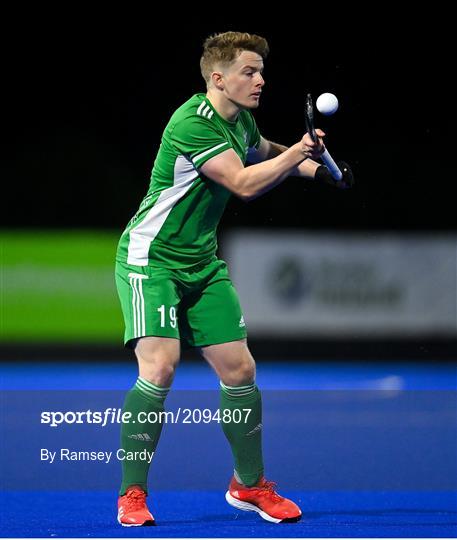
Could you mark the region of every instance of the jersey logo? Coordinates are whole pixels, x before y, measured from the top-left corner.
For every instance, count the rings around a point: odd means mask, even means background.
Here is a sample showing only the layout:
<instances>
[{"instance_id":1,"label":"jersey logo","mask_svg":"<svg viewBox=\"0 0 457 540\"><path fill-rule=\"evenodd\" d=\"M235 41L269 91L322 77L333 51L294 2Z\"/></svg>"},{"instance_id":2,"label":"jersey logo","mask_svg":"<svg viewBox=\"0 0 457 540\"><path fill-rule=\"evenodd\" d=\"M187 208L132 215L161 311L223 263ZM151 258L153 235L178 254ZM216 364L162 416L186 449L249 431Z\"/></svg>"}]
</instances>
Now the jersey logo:
<instances>
[{"instance_id":1,"label":"jersey logo","mask_svg":"<svg viewBox=\"0 0 457 540\"><path fill-rule=\"evenodd\" d=\"M202 116L206 118L211 119L214 113L214 112L210 107L205 101L203 101L197 110L197 115Z\"/></svg>"}]
</instances>

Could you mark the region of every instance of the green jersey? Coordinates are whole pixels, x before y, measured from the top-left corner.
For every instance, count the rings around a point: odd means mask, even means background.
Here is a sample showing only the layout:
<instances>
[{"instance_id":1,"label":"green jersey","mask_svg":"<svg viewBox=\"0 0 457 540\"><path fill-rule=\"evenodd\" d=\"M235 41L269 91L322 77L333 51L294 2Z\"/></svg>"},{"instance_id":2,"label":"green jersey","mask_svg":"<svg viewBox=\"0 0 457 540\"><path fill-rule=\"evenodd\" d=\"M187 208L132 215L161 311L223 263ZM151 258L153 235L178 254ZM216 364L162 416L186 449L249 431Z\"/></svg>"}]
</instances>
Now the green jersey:
<instances>
[{"instance_id":1,"label":"green jersey","mask_svg":"<svg viewBox=\"0 0 457 540\"><path fill-rule=\"evenodd\" d=\"M138 210L127 226L120 239L117 255L118 260L131 265L144 266L160 266L166 268L185 268L204 263L214 257L217 247L216 229L231 193L226 188L204 176L200 171L201 166L209 159L232 147L244 164L250 149L258 148L260 135L252 114L248 111L241 111L235 122L229 122L219 115L204 94L197 94L175 111L164 131L158 153L153 167L149 189Z\"/></svg>"}]
</instances>

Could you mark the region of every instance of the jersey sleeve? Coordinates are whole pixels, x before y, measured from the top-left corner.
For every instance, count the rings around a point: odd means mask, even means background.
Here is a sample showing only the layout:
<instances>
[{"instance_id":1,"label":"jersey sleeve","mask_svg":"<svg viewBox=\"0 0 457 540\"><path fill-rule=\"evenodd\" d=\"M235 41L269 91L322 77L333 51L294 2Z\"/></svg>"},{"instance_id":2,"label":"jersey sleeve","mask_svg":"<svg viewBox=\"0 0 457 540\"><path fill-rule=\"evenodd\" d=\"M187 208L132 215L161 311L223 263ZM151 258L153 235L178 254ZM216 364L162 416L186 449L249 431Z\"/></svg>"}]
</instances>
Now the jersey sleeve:
<instances>
[{"instance_id":1,"label":"jersey sleeve","mask_svg":"<svg viewBox=\"0 0 457 540\"><path fill-rule=\"evenodd\" d=\"M172 144L178 152L188 157L197 169L201 167L207 160L232 147L231 144L224 135L210 119L193 115L180 120L172 127L170 136Z\"/></svg>"}]
</instances>

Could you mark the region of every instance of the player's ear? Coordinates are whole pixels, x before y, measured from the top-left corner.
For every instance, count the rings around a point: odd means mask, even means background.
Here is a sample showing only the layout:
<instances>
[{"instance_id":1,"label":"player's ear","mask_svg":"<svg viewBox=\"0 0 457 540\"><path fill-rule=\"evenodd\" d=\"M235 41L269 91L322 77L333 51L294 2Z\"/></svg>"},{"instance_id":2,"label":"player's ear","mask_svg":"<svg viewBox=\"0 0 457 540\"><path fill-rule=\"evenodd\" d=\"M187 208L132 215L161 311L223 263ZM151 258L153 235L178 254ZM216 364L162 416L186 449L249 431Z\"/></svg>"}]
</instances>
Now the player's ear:
<instances>
[{"instance_id":1,"label":"player's ear","mask_svg":"<svg viewBox=\"0 0 457 540\"><path fill-rule=\"evenodd\" d=\"M211 80L215 88L220 89L218 90L223 90L224 86L223 80L223 76L222 72L216 71L211 73Z\"/></svg>"}]
</instances>

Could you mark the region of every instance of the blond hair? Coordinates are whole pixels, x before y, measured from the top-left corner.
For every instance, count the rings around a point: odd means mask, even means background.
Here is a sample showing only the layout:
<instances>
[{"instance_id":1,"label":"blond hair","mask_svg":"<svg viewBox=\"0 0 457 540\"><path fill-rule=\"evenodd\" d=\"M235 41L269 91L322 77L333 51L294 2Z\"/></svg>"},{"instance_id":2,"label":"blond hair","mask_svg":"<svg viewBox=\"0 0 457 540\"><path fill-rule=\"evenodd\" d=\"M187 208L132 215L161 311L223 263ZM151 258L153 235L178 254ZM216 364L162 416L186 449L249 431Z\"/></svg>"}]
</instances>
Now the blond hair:
<instances>
[{"instance_id":1,"label":"blond hair","mask_svg":"<svg viewBox=\"0 0 457 540\"><path fill-rule=\"evenodd\" d=\"M220 33L209 36L205 41L203 45L203 53L200 62L201 73L207 84L210 82L211 74L215 65L230 65L239 55L243 50L254 52L258 54L264 59L268 56L269 48L266 39L258 35L246 33L229 31L229 32Z\"/></svg>"}]
</instances>

